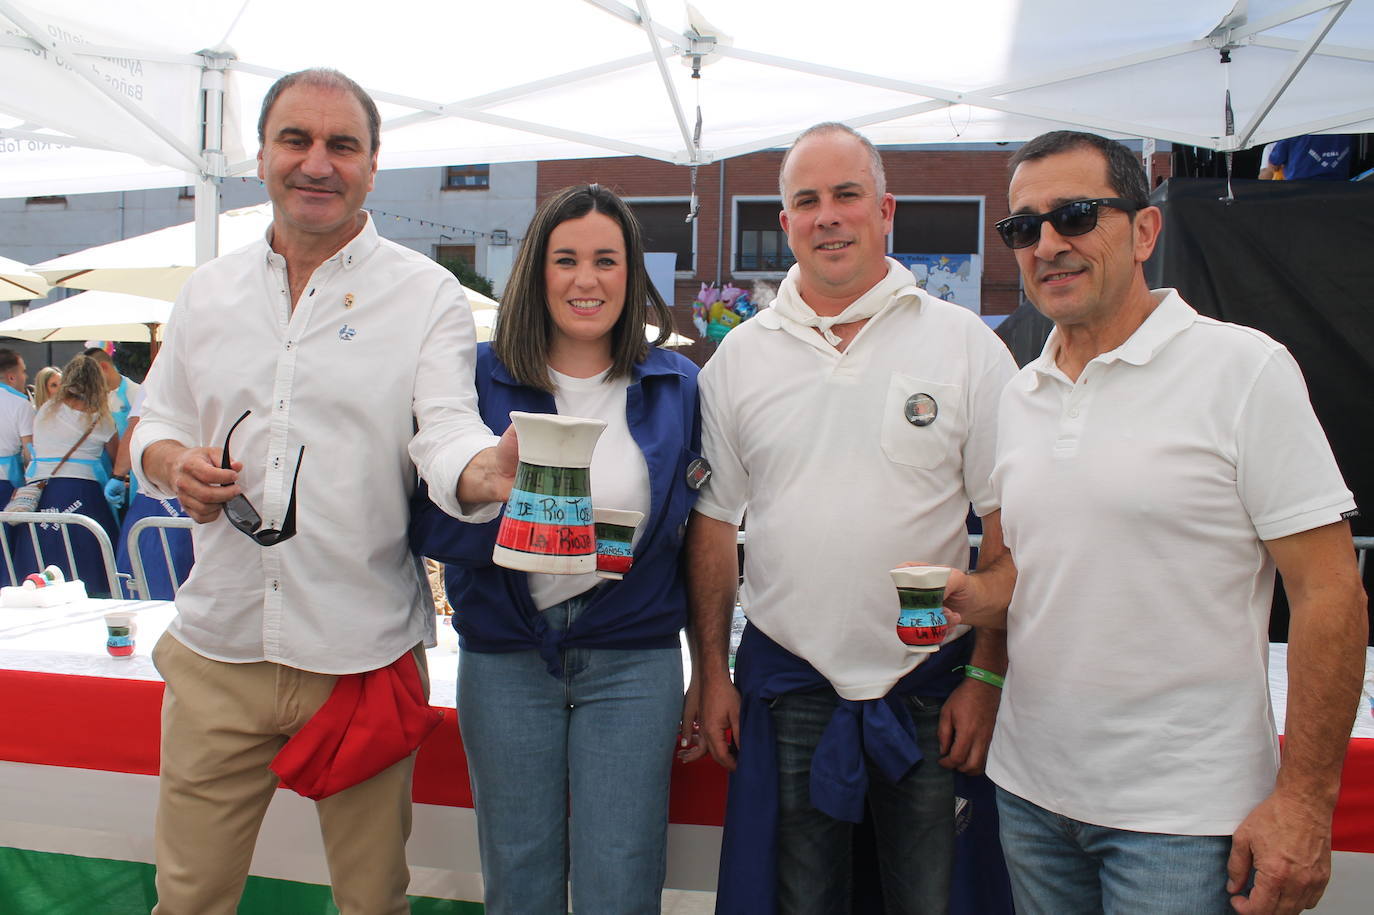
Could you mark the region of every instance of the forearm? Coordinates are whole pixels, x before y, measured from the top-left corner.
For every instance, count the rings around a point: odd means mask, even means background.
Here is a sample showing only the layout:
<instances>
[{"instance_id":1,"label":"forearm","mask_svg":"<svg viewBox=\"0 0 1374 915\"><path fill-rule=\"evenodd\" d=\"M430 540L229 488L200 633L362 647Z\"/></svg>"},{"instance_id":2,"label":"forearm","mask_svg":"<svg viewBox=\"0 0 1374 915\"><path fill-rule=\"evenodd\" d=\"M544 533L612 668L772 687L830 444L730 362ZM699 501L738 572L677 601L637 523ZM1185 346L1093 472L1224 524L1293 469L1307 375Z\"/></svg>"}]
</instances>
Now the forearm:
<instances>
[{"instance_id":1,"label":"forearm","mask_svg":"<svg viewBox=\"0 0 1374 915\"><path fill-rule=\"evenodd\" d=\"M730 626L734 611L738 583L737 526L693 512L688 523L686 538L686 572L689 607L689 637L692 641L694 667L705 679L729 678L728 655Z\"/></svg>"},{"instance_id":2,"label":"forearm","mask_svg":"<svg viewBox=\"0 0 1374 915\"><path fill-rule=\"evenodd\" d=\"M1005 631L1006 617L1016 578L1016 570L1003 537L999 510L987 514L983 519L984 534L978 553L977 569L970 574L965 585L965 596L955 608L964 617L964 621L978 628L980 648L984 643L1001 647L988 647L989 651L1000 652L1000 663L996 653L987 659L992 663L999 663L998 672L1005 671L1005 635L995 639L985 638L984 634L996 630ZM974 659L975 666L985 667Z\"/></svg>"},{"instance_id":3,"label":"forearm","mask_svg":"<svg viewBox=\"0 0 1374 915\"><path fill-rule=\"evenodd\" d=\"M1335 807L1342 765L1357 708L1363 676L1367 627L1364 593L1357 579L1330 582L1313 594L1303 596L1301 605L1293 600L1288 653L1289 681L1283 758L1275 788L1305 799L1327 814Z\"/></svg>"}]
</instances>

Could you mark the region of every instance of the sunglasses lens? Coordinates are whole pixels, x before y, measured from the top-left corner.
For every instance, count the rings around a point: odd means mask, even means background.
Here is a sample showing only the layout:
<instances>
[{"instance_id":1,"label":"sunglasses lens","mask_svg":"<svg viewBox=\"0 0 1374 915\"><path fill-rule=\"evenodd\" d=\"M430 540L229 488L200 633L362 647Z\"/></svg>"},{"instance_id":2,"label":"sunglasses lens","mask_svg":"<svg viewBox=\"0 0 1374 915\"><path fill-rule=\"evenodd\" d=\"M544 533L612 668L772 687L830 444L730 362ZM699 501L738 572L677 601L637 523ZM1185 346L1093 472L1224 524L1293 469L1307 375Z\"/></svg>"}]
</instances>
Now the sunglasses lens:
<instances>
[{"instance_id":1,"label":"sunglasses lens","mask_svg":"<svg viewBox=\"0 0 1374 915\"><path fill-rule=\"evenodd\" d=\"M258 530L261 524L260 516L244 496L238 495L224 504L224 512L230 523L237 529L251 535Z\"/></svg>"},{"instance_id":2,"label":"sunglasses lens","mask_svg":"<svg viewBox=\"0 0 1374 915\"><path fill-rule=\"evenodd\" d=\"M1012 248L1021 248L1033 245L1038 240L1040 219L1034 216L1013 216L997 224L997 228L1005 243Z\"/></svg>"},{"instance_id":3,"label":"sunglasses lens","mask_svg":"<svg viewBox=\"0 0 1374 915\"><path fill-rule=\"evenodd\" d=\"M1096 227L1098 219L1098 206L1096 201L1076 201L1058 208L1046 215L1061 236L1072 237L1086 234Z\"/></svg>"}]
</instances>

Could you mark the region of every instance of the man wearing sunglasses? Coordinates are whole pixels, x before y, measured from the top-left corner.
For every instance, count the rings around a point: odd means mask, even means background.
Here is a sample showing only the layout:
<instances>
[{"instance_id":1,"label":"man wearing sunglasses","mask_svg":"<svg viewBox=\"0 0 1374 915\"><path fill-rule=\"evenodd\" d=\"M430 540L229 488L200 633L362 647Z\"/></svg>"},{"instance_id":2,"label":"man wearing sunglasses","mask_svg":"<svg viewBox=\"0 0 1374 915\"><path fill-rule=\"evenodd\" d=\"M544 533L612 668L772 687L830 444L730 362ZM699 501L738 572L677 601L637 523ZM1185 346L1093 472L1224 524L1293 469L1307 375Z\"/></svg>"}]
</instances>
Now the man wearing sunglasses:
<instances>
[{"instance_id":1,"label":"man wearing sunglasses","mask_svg":"<svg viewBox=\"0 0 1374 915\"><path fill-rule=\"evenodd\" d=\"M1355 508L1313 411L1298 367L1285 348L1258 331L1201 317L1172 289L1149 290L1142 268L1160 236L1162 213L1151 205L1139 159L1122 145L1090 134L1061 131L1032 140L1013 156L1009 216L996 227L1017 258L1027 296L1055 325L1040 357L1009 382L1002 400L993 483L1001 499L1007 558L951 587L950 607L989 625L1006 606L1011 664L987 768L999 788L1001 830L1018 912L1289 913L1316 905L1330 873L1330 822L1363 668L1366 606L1346 519ZM1268 619L1276 569L1282 573L1291 606L1286 742L1280 765L1266 678Z\"/></svg>"},{"instance_id":2,"label":"man wearing sunglasses","mask_svg":"<svg viewBox=\"0 0 1374 915\"><path fill-rule=\"evenodd\" d=\"M363 205L377 169L380 116L359 85L336 71L310 70L282 77L265 96L259 124L259 171L275 209L268 237L202 266L187 282L174 309L133 440L132 461L154 496L176 497L194 520L195 566L176 596L178 615L153 654L166 683L156 844L158 915L234 913L246 878L259 824L279 781L316 800L336 904L344 915L408 913L405 844L409 831L413 749L436 721L428 706L423 647L434 644L435 607L407 543L408 501L417 465L449 512L459 514L457 482L472 505L505 498L515 465L508 448L497 461L493 437L475 412L473 323L460 285L432 261L380 237ZM383 720L367 720L378 689L391 698ZM498 506L481 504L471 520L491 518Z\"/></svg>"}]
</instances>

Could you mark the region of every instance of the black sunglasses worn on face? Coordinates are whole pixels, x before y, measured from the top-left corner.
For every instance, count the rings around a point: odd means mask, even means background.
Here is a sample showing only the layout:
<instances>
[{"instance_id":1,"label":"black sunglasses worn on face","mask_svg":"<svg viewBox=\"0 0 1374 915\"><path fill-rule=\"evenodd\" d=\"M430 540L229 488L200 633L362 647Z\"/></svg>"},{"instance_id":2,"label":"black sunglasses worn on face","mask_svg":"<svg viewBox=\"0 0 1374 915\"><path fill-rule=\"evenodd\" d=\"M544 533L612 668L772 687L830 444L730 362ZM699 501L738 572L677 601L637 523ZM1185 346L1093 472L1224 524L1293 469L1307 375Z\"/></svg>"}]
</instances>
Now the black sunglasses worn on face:
<instances>
[{"instance_id":1,"label":"black sunglasses worn on face","mask_svg":"<svg viewBox=\"0 0 1374 915\"><path fill-rule=\"evenodd\" d=\"M1107 206L1130 213L1141 209L1134 202L1121 198L1100 198L1074 201L1042 214L1015 214L996 223L995 227L1006 245L1015 250L1037 244L1040 238L1042 223L1049 222L1058 234L1065 237L1082 236L1097 227L1100 207Z\"/></svg>"},{"instance_id":2,"label":"black sunglasses worn on face","mask_svg":"<svg viewBox=\"0 0 1374 915\"><path fill-rule=\"evenodd\" d=\"M296 487L305 445L301 445L292 483L288 506L280 529L261 529L261 516L241 493L224 504L223 509L231 525L264 546L270 546L285 541L296 534ZM235 429L250 415L251 409L246 411L234 422L226 436L221 465L222 469L231 469L229 442Z\"/></svg>"}]
</instances>

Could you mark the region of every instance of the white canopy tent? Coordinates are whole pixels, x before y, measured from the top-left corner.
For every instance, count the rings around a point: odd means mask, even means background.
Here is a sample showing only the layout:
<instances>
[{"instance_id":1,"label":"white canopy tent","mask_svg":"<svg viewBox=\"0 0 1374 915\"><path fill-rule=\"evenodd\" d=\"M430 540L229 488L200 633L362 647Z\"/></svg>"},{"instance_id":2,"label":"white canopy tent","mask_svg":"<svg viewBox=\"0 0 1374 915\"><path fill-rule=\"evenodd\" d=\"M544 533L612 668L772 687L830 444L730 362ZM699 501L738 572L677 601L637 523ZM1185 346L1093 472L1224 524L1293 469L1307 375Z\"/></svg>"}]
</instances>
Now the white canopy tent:
<instances>
[{"instance_id":1,"label":"white canopy tent","mask_svg":"<svg viewBox=\"0 0 1374 915\"><path fill-rule=\"evenodd\" d=\"M195 184L253 172L256 112L268 84L283 72L314 65L335 66L359 80L382 104L382 168L631 154L691 165L780 145L817 120L839 119L860 127L879 144L1016 140L1063 125L1231 151L1301 133L1374 131L1374 0L1157 0L1148 4L1078 0L966 0L957 4L856 0L838 5L816 1L698 0L692 13L678 0L507 0L497 3L338 0L326 8L296 0L132 0L108 5L79 0L0 0L0 197ZM201 260L214 252L214 193L197 194Z\"/></svg>"}]
</instances>

